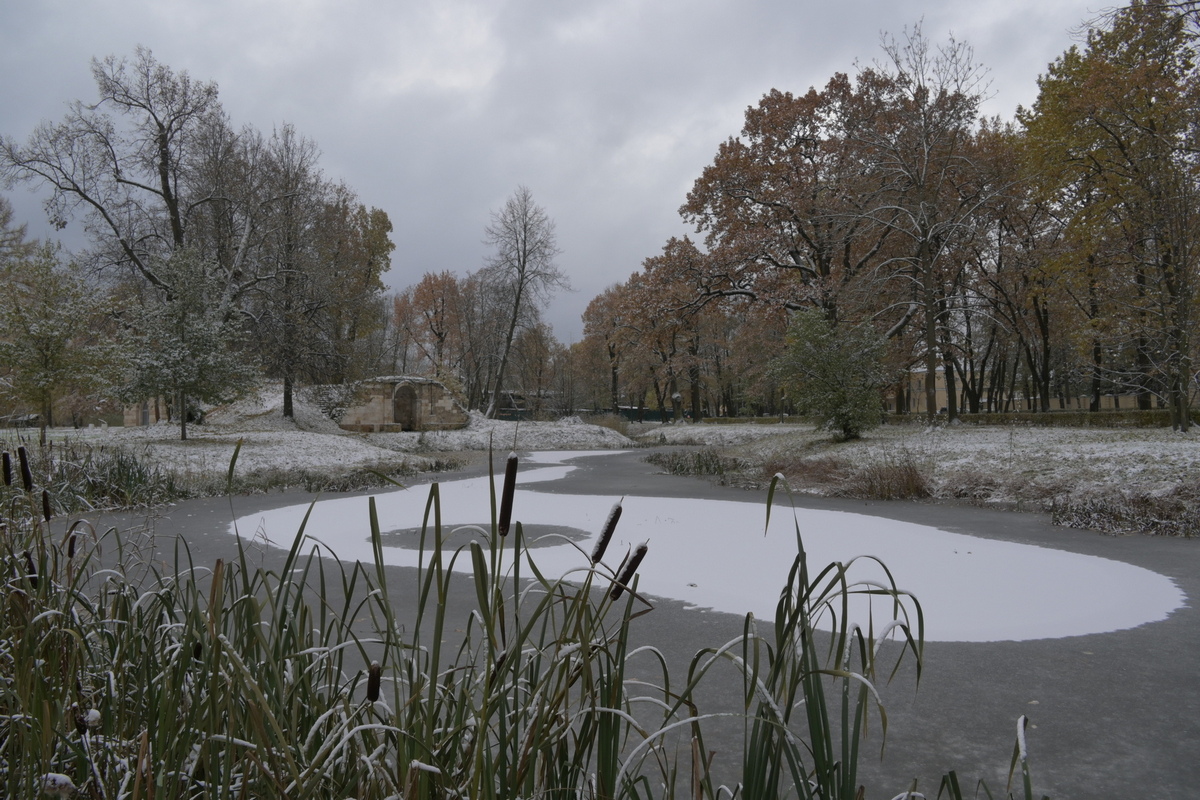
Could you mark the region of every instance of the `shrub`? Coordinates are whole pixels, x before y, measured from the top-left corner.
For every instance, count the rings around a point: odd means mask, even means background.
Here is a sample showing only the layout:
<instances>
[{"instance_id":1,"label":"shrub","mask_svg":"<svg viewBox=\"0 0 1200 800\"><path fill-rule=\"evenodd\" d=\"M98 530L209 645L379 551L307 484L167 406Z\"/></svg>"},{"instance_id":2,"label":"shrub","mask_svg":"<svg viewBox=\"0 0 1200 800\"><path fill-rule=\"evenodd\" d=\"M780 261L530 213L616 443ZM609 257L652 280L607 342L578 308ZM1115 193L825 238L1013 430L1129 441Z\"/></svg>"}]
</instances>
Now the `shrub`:
<instances>
[{"instance_id":1,"label":"shrub","mask_svg":"<svg viewBox=\"0 0 1200 800\"><path fill-rule=\"evenodd\" d=\"M839 488L833 491L831 495L876 500L902 500L923 499L932 496L932 486L923 468L907 453L886 454L878 460L852 469Z\"/></svg>"},{"instance_id":2,"label":"shrub","mask_svg":"<svg viewBox=\"0 0 1200 800\"><path fill-rule=\"evenodd\" d=\"M833 431L837 440L859 439L863 432L880 424L882 407L880 392L888 381L882 365L882 341L869 326L851 327L847 324L834 326L817 310L796 312L789 329L787 351L772 365L799 409Z\"/></svg>"},{"instance_id":3,"label":"shrub","mask_svg":"<svg viewBox=\"0 0 1200 800\"><path fill-rule=\"evenodd\" d=\"M193 495L193 491L170 471L162 468L135 451L121 447L95 446L69 438L58 442L51 442L44 446L24 445L31 470L39 486L48 490L57 513L71 513L84 510L148 507L164 504Z\"/></svg>"},{"instance_id":4,"label":"shrub","mask_svg":"<svg viewBox=\"0 0 1200 800\"><path fill-rule=\"evenodd\" d=\"M744 463L738 458L724 455L719 448L707 447L696 450L676 450L652 453L646 456L645 461L666 470L668 474L683 476L704 476L717 477L723 483L736 473L740 473L744 468Z\"/></svg>"},{"instance_id":5,"label":"shrub","mask_svg":"<svg viewBox=\"0 0 1200 800\"><path fill-rule=\"evenodd\" d=\"M806 457L791 455L776 456L763 463L763 474L783 474L793 486L821 491L830 496L880 500L923 499L933 496L933 487L925 467L919 463L911 453L903 451L887 452L870 462L859 465L837 455L821 455Z\"/></svg>"},{"instance_id":6,"label":"shrub","mask_svg":"<svg viewBox=\"0 0 1200 800\"><path fill-rule=\"evenodd\" d=\"M810 489L826 489L841 485L852 471L852 466L846 459L833 455L820 455L806 457L794 454L774 455L763 463L762 474L767 477L777 474L784 474L791 486Z\"/></svg>"},{"instance_id":7,"label":"shrub","mask_svg":"<svg viewBox=\"0 0 1200 800\"><path fill-rule=\"evenodd\" d=\"M1051 511L1052 523L1068 527L1084 528L1113 533L1138 533L1190 537L1200 535L1200 480L1174 487L1167 494L1153 495L1144 493L1066 494L1055 498Z\"/></svg>"},{"instance_id":8,"label":"shrub","mask_svg":"<svg viewBox=\"0 0 1200 800\"><path fill-rule=\"evenodd\" d=\"M324 384L307 387L304 392L320 410L324 415L335 422L340 422L347 409L362 399L362 387L360 381L341 384Z\"/></svg>"}]
</instances>

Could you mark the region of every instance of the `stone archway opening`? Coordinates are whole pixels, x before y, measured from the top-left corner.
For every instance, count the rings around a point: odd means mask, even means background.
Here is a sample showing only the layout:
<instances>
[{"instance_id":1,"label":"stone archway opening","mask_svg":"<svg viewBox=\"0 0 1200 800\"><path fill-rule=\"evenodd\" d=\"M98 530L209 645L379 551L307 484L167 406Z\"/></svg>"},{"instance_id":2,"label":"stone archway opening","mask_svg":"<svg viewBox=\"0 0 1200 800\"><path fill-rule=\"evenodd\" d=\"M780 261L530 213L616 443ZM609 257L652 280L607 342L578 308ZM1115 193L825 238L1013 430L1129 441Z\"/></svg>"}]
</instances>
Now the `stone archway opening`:
<instances>
[{"instance_id":1,"label":"stone archway opening","mask_svg":"<svg viewBox=\"0 0 1200 800\"><path fill-rule=\"evenodd\" d=\"M417 429L418 417L418 406L416 388L410 384L401 384L396 387L393 399L393 422L399 425L402 431L413 431Z\"/></svg>"}]
</instances>

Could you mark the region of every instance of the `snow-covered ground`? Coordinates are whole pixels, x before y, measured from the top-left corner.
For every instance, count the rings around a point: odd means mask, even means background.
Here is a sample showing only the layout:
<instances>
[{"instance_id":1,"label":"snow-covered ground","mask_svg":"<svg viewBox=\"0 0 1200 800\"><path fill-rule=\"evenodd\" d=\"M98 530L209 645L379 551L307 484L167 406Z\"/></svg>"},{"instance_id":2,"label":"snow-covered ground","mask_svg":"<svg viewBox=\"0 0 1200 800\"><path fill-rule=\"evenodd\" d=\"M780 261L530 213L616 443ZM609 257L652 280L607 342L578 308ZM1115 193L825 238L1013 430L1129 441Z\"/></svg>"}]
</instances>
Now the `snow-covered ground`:
<instances>
[{"instance_id":1,"label":"snow-covered ground","mask_svg":"<svg viewBox=\"0 0 1200 800\"><path fill-rule=\"evenodd\" d=\"M468 427L459 430L413 433L368 434L366 438L374 445L391 450L413 453L425 452L486 451L490 449L500 452L515 450L586 450L619 449L636 446L632 440L612 429L584 423L579 417L568 417L556 422L509 422L489 419L477 412L471 412Z\"/></svg>"},{"instance_id":2,"label":"snow-covered ground","mask_svg":"<svg viewBox=\"0 0 1200 800\"><path fill-rule=\"evenodd\" d=\"M826 432L797 424L728 425L703 424L668 426L640 434L640 440L659 444L704 445L726 447L726 454L756 463L788 465L800 477L810 464L813 472L826 472L838 466L857 467L874 463L912 463L931 479L935 497L971 499L991 504L1036 506L1065 494L1077 496L1115 492L1162 495L1182 485L1200 483L1200 428L1185 434L1162 428L1057 428L1022 425L997 426L953 425L948 426L888 425L871 430L859 441L834 443Z\"/></svg>"},{"instance_id":3,"label":"snow-covered ground","mask_svg":"<svg viewBox=\"0 0 1200 800\"><path fill-rule=\"evenodd\" d=\"M177 425L163 423L145 428L98 428L62 433L131 447L188 478L218 479L225 474L238 441L243 442L236 467L240 475L275 471L335 474L367 469L388 471L428 469L451 454L493 451L599 450L661 445L712 446L754 468L758 465L796 477L796 490L831 492L833 485L820 480L821 474L878 463L911 463L929 478L935 497L1026 508L1045 508L1057 498L1123 494L1164 495L1190 484L1200 495L1200 430L1184 435L1165 429L1046 428L1026 426L949 426L891 425L873 429L860 441L833 444L827 433L802 424L629 424L627 437L609 428L585 423L574 417L555 422L508 422L488 420L475 412L463 430L419 433L360 434L343 431L300 393L296 396L294 421L282 417L282 392L277 386L226 407L211 410L204 424L189 426L189 440L181 443Z\"/></svg>"},{"instance_id":4,"label":"snow-covered ground","mask_svg":"<svg viewBox=\"0 0 1200 800\"><path fill-rule=\"evenodd\" d=\"M576 417L553 422L510 422L490 420L473 411L466 429L439 432L367 434L344 431L301 393L294 397L293 420L282 415L282 389L270 387L237 402L208 411L204 423L188 425L188 440L181 442L178 424L163 422L146 427L116 428L89 428L81 431L59 430L56 435L84 438L96 443L126 446L189 479L212 480L225 476L238 442L242 442L235 468L239 474L278 472L338 473L369 469L385 471L430 469L438 455L473 451L546 450L605 450L636 446L632 440L609 428L586 424Z\"/></svg>"}]
</instances>

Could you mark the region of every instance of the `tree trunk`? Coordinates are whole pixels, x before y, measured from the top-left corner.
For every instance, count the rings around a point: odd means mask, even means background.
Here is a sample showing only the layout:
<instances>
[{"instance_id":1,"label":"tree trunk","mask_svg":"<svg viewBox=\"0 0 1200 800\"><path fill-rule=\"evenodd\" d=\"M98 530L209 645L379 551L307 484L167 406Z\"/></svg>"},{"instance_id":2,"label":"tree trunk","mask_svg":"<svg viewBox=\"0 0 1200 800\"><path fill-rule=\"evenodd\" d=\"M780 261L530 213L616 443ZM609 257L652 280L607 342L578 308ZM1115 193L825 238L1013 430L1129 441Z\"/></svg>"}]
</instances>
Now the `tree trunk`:
<instances>
[{"instance_id":1,"label":"tree trunk","mask_svg":"<svg viewBox=\"0 0 1200 800\"><path fill-rule=\"evenodd\" d=\"M1136 347L1137 355L1136 359L1137 367L1136 401L1138 410L1151 410L1153 406L1153 396L1149 386L1151 378L1151 362L1147 349L1147 344L1144 338L1139 336L1136 341Z\"/></svg>"},{"instance_id":2,"label":"tree trunk","mask_svg":"<svg viewBox=\"0 0 1200 800\"><path fill-rule=\"evenodd\" d=\"M495 377L494 386L486 413L487 418L495 419L498 411L498 405L503 386L504 377L519 317L523 291L523 276L518 282L511 316L504 341L500 360Z\"/></svg>"},{"instance_id":3,"label":"tree trunk","mask_svg":"<svg viewBox=\"0 0 1200 800\"><path fill-rule=\"evenodd\" d=\"M48 428L53 427L53 417L52 419L53 410L52 399L46 397L42 404L42 410L39 428L39 442L41 446L45 446L47 441L47 434Z\"/></svg>"},{"instance_id":4,"label":"tree trunk","mask_svg":"<svg viewBox=\"0 0 1200 800\"><path fill-rule=\"evenodd\" d=\"M955 369L952 355L948 353L943 353L943 370L945 378L947 401L947 420L951 422L955 421L958 417L958 408L957 385L955 374Z\"/></svg>"},{"instance_id":5,"label":"tree trunk","mask_svg":"<svg viewBox=\"0 0 1200 800\"><path fill-rule=\"evenodd\" d=\"M925 302L925 361L926 373L925 396L926 414L931 421L936 417L938 412L936 379L938 363L937 322L937 312L932 283L932 277L927 274L925 280L924 298Z\"/></svg>"},{"instance_id":6,"label":"tree trunk","mask_svg":"<svg viewBox=\"0 0 1200 800\"><path fill-rule=\"evenodd\" d=\"M666 408L666 392L664 391L660 382L657 378L653 378L653 389L660 416L660 423L665 424L669 421Z\"/></svg>"},{"instance_id":7,"label":"tree trunk","mask_svg":"<svg viewBox=\"0 0 1200 800\"><path fill-rule=\"evenodd\" d=\"M683 417L683 407L682 396L678 390L678 386L676 378L673 374L669 382L669 388L672 411L672 417L675 422L680 421Z\"/></svg>"},{"instance_id":8,"label":"tree trunk","mask_svg":"<svg viewBox=\"0 0 1200 800\"><path fill-rule=\"evenodd\" d=\"M1190 406L1192 365L1189 349L1190 344L1185 330L1184 337L1184 342L1179 373L1181 385L1179 389L1178 402L1180 410L1180 430L1185 433L1189 431L1192 425Z\"/></svg>"},{"instance_id":9,"label":"tree trunk","mask_svg":"<svg viewBox=\"0 0 1200 800\"><path fill-rule=\"evenodd\" d=\"M179 416L181 440L187 440L187 422L186 399L186 395L184 391L180 390L178 394Z\"/></svg>"},{"instance_id":10,"label":"tree trunk","mask_svg":"<svg viewBox=\"0 0 1200 800\"><path fill-rule=\"evenodd\" d=\"M1039 395L1039 412L1050 412L1051 388L1051 351L1049 313L1049 309L1035 302L1035 316L1037 320L1041 342L1041 361L1037 375Z\"/></svg>"},{"instance_id":11,"label":"tree trunk","mask_svg":"<svg viewBox=\"0 0 1200 800\"><path fill-rule=\"evenodd\" d=\"M699 362L699 346L697 340L693 339L690 344L690 353L691 357L688 369L689 390L692 421L699 422L703 416L703 412L701 400L701 372Z\"/></svg>"},{"instance_id":12,"label":"tree trunk","mask_svg":"<svg viewBox=\"0 0 1200 800\"><path fill-rule=\"evenodd\" d=\"M284 418L294 419L293 398L292 394L294 369L297 360L296 353L294 307L295 276L292 261L294 248L290 236L284 247L287 261L283 284L283 347L283 405L282 414Z\"/></svg>"},{"instance_id":13,"label":"tree trunk","mask_svg":"<svg viewBox=\"0 0 1200 800\"><path fill-rule=\"evenodd\" d=\"M611 406L613 414L619 414L619 362L614 348L609 345L610 373L610 390Z\"/></svg>"},{"instance_id":14,"label":"tree trunk","mask_svg":"<svg viewBox=\"0 0 1200 800\"><path fill-rule=\"evenodd\" d=\"M293 392L293 380L290 371L284 375L283 386L283 403L282 414L284 418L294 419Z\"/></svg>"},{"instance_id":15,"label":"tree trunk","mask_svg":"<svg viewBox=\"0 0 1200 800\"><path fill-rule=\"evenodd\" d=\"M1008 394L1008 398L1006 402L1006 409L1010 408L1015 411L1021 410L1017 405L1015 397L1021 354L1018 350L1013 362L1009 379Z\"/></svg>"},{"instance_id":16,"label":"tree trunk","mask_svg":"<svg viewBox=\"0 0 1200 800\"><path fill-rule=\"evenodd\" d=\"M1140 332L1146 329L1146 314L1143 301L1146 293L1146 277L1143 270L1139 267L1135 274L1135 280L1138 311L1137 320L1139 333L1135 340L1137 375L1136 391L1137 405L1138 410L1150 410L1153 406L1153 400L1150 388L1152 366L1146 339Z\"/></svg>"}]
</instances>

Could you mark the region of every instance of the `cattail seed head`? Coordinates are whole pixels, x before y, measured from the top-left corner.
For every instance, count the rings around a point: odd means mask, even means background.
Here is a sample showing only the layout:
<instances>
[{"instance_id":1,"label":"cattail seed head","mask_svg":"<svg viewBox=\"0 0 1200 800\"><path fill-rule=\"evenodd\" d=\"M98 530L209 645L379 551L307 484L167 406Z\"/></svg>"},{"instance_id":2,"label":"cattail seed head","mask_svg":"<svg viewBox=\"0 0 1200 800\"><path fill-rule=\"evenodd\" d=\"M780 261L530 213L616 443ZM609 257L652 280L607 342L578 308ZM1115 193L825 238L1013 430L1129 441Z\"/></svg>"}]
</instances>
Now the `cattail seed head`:
<instances>
[{"instance_id":1,"label":"cattail seed head","mask_svg":"<svg viewBox=\"0 0 1200 800\"><path fill-rule=\"evenodd\" d=\"M491 687L499 675L507 659L508 649L503 649L498 654L492 666L487 685Z\"/></svg>"},{"instance_id":2,"label":"cattail seed head","mask_svg":"<svg viewBox=\"0 0 1200 800\"><path fill-rule=\"evenodd\" d=\"M50 498L48 491L43 488L41 495L43 515L46 522L50 522L52 518L52 512Z\"/></svg>"},{"instance_id":3,"label":"cattail seed head","mask_svg":"<svg viewBox=\"0 0 1200 800\"><path fill-rule=\"evenodd\" d=\"M610 542L622 512L622 500L614 504L607 518L591 555L591 561L593 565L600 562Z\"/></svg>"},{"instance_id":4,"label":"cattail seed head","mask_svg":"<svg viewBox=\"0 0 1200 800\"><path fill-rule=\"evenodd\" d=\"M81 735L86 734L88 730L87 723L84 714L77 704L73 704L69 710L72 714L75 730Z\"/></svg>"},{"instance_id":5,"label":"cattail seed head","mask_svg":"<svg viewBox=\"0 0 1200 800\"><path fill-rule=\"evenodd\" d=\"M73 559L75 554L77 539L77 535L73 530L68 537L67 550L67 556L68 560Z\"/></svg>"},{"instance_id":6,"label":"cattail seed head","mask_svg":"<svg viewBox=\"0 0 1200 800\"><path fill-rule=\"evenodd\" d=\"M18 447L18 456L23 486L26 492L32 492L33 488L33 481L27 452L24 446Z\"/></svg>"},{"instance_id":7,"label":"cattail seed head","mask_svg":"<svg viewBox=\"0 0 1200 800\"><path fill-rule=\"evenodd\" d=\"M373 703L378 701L380 695L381 675L381 668L378 662L372 662L369 667L368 672L367 692L366 696L368 701Z\"/></svg>"},{"instance_id":8,"label":"cattail seed head","mask_svg":"<svg viewBox=\"0 0 1200 800\"><path fill-rule=\"evenodd\" d=\"M27 576L32 588L36 590L38 587L38 575L35 563L30 552L27 549L24 554L27 570Z\"/></svg>"},{"instance_id":9,"label":"cattail seed head","mask_svg":"<svg viewBox=\"0 0 1200 800\"><path fill-rule=\"evenodd\" d=\"M510 453L506 461L505 474L501 497L498 524L498 534L503 537L507 535L510 529L518 459L516 453Z\"/></svg>"},{"instance_id":10,"label":"cattail seed head","mask_svg":"<svg viewBox=\"0 0 1200 800\"><path fill-rule=\"evenodd\" d=\"M5 486L11 486L13 477L12 470L12 461L10 451L3 451L2 458L2 463L3 481Z\"/></svg>"},{"instance_id":11,"label":"cattail seed head","mask_svg":"<svg viewBox=\"0 0 1200 800\"><path fill-rule=\"evenodd\" d=\"M620 597L623 592L625 587L631 582L640 564L646 555L648 548L648 542L642 542L635 550L632 556L627 561L610 593L610 598L615 601Z\"/></svg>"}]
</instances>

